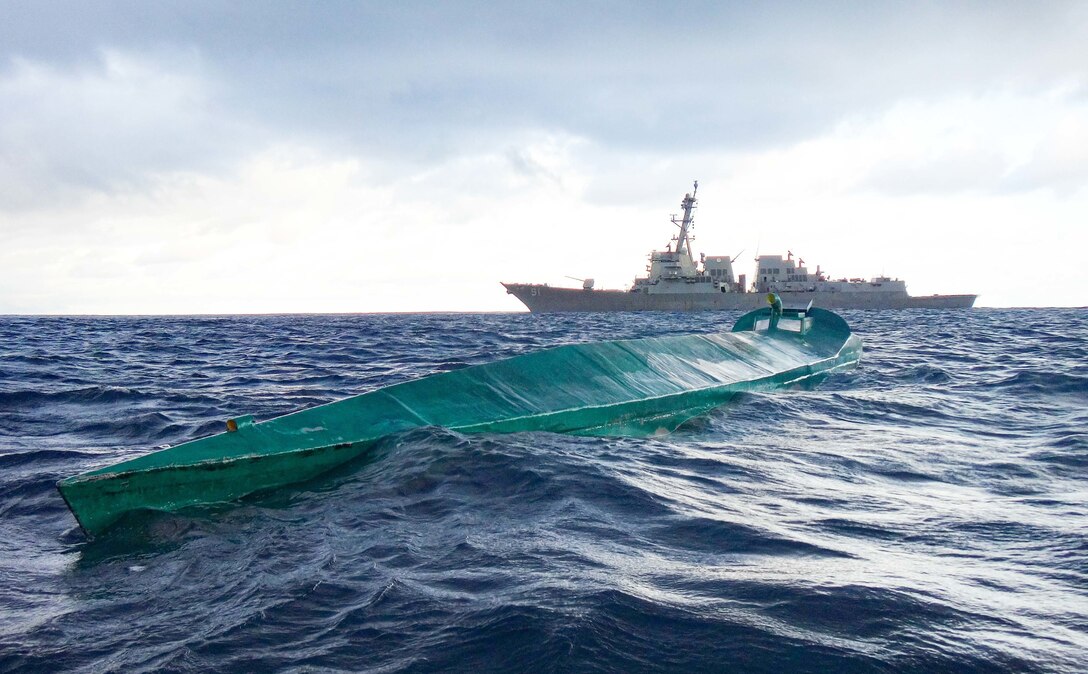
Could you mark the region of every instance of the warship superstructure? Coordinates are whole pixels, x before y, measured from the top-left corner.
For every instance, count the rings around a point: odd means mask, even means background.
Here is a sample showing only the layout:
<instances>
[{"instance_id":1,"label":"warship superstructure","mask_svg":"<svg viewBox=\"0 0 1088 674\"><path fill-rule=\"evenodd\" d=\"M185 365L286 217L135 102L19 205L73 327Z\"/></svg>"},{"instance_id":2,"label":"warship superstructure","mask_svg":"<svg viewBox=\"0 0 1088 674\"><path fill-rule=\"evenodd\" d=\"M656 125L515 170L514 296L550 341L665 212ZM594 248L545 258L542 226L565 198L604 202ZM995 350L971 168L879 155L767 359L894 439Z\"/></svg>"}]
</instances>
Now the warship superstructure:
<instances>
[{"instance_id":1,"label":"warship superstructure","mask_svg":"<svg viewBox=\"0 0 1088 674\"><path fill-rule=\"evenodd\" d=\"M680 229L664 251L651 251L646 276L636 278L628 290L595 289L593 279L584 279L581 288L554 287L544 284L502 282L503 286L533 312L665 311L748 310L761 306L768 293L776 293L789 305L804 305L811 301L813 306L832 309L963 309L973 307L977 294L910 296L904 280L887 277L830 279L818 267L811 273L803 260L789 252L785 255L763 255L756 258L755 277L749 282L746 274L735 274L735 259L728 256L700 255L697 261L692 250L691 242L698 181L691 192L681 201L682 217L672 216L672 222Z\"/></svg>"}]
</instances>

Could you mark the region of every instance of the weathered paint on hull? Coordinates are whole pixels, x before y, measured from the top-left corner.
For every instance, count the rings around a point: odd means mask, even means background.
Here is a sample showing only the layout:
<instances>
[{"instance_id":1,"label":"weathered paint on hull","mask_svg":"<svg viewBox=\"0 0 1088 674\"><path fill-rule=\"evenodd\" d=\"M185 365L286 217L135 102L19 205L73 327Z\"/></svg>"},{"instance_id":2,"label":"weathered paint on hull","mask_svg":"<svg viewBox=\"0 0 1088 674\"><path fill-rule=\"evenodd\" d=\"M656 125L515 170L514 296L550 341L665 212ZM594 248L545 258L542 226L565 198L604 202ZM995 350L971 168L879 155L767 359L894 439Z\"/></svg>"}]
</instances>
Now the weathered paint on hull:
<instances>
[{"instance_id":1,"label":"weathered paint on hull","mask_svg":"<svg viewBox=\"0 0 1088 674\"><path fill-rule=\"evenodd\" d=\"M190 464L182 464L104 474L87 479L70 479L61 482L57 487L83 530L91 536L106 529L127 512L141 510L175 511L188 506L231 501L250 494L312 479L363 454L373 443L361 442L265 454L257 453L222 460L210 459Z\"/></svg>"},{"instance_id":2,"label":"weathered paint on hull","mask_svg":"<svg viewBox=\"0 0 1088 674\"><path fill-rule=\"evenodd\" d=\"M62 480L57 486L83 529L92 536L106 529L128 511L144 509L171 511L191 505L230 501L255 492L305 481L363 454L376 439L413 428L437 426L465 432L549 431L598 435L627 434L673 428L685 420L719 406L739 392L777 387L856 365L862 346L842 319L829 312L816 311L816 327L804 337L784 331L691 335L562 346L505 360L430 376L222 433Z\"/></svg>"},{"instance_id":3,"label":"weathered paint on hull","mask_svg":"<svg viewBox=\"0 0 1088 674\"><path fill-rule=\"evenodd\" d=\"M730 293L652 294L614 290L589 290L553 287L537 284L503 283L509 293L518 298L533 313L567 312L592 312L659 311L682 312L724 310L752 310L765 303L766 293ZM905 293L859 292L824 293L806 292L784 292L779 294L786 305L803 305L811 301L816 308L835 309L896 310L901 309L967 309L973 306L978 295L940 295L913 297Z\"/></svg>"}]
</instances>

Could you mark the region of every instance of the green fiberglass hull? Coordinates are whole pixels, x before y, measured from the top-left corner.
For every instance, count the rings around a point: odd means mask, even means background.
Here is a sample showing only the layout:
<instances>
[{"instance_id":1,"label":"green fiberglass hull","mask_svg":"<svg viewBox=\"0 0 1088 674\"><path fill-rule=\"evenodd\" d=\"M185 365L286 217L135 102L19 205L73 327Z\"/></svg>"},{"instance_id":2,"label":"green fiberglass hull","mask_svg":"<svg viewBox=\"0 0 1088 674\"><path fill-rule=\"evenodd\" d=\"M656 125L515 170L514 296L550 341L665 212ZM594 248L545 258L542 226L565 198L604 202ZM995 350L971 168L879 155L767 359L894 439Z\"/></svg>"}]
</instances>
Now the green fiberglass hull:
<instances>
[{"instance_id":1,"label":"green fiberglass hull","mask_svg":"<svg viewBox=\"0 0 1088 674\"><path fill-rule=\"evenodd\" d=\"M235 430L196 440L62 480L57 486L84 531L95 536L128 512L143 509L170 511L193 505L230 501L259 491L308 480L362 454L379 438L414 428L437 426L464 432L504 432L545 431L597 435L638 434L675 428L679 423L726 403L735 393L777 387L856 365L861 355L861 341L840 317L829 311L810 309L806 318L767 330L768 308L742 316L731 333L674 336L562 346L483 365L433 375L254 424L244 417L227 423ZM802 325L803 333L786 325Z\"/></svg>"}]
</instances>

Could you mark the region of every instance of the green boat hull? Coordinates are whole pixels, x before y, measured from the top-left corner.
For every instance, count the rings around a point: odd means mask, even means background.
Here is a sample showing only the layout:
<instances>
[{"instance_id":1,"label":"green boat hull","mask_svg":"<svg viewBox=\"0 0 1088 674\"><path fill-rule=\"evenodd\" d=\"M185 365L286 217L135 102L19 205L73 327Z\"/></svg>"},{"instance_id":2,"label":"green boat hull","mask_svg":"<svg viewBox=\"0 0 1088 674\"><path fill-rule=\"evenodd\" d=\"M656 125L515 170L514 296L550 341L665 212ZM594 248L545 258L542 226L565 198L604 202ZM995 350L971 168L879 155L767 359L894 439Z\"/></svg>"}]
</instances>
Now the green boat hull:
<instances>
[{"instance_id":1,"label":"green boat hull","mask_svg":"<svg viewBox=\"0 0 1088 674\"><path fill-rule=\"evenodd\" d=\"M173 511L192 505L231 501L252 493L308 480L362 455L377 439L414 428L436 426L464 432L500 433L542 431L596 435L640 434L671 430L684 421L722 405L739 392L775 388L857 365L862 343L841 318L829 311L810 309L808 315L811 326L805 334L779 329L753 330L770 312L769 308L745 314L730 333L676 336L562 346L474 367L429 376L254 424L244 419L227 423L235 430L189 442L62 480L57 486L84 531L92 536L105 530L127 512L141 510Z\"/></svg>"}]
</instances>

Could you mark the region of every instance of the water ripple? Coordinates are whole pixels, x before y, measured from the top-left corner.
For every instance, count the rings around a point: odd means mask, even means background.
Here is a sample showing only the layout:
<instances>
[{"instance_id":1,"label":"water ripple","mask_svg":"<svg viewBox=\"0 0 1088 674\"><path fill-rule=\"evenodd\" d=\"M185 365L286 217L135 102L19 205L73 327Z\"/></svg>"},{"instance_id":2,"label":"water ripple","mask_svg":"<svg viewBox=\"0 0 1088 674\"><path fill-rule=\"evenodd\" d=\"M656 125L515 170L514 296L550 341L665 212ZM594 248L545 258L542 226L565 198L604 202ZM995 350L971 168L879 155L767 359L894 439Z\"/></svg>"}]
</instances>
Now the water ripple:
<instances>
[{"instance_id":1,"label":"water ripple","mask_svg":"<svg viewBox=\"0 0 1088 674\"><path fill-rule=\"evenodd\" d=\"M817 387L746 395L662 438L587 438L548 434L468 435L430 427L387 438L358 460L314 481L226 504L167 514L135 513L98 541L84 541L53 485L60 477L218 431L226 418L243 412L266 418L416 377L573 342L728 329L737 314L248 316L244 317L0 317L0 671L518 671L1081 672L1088 668L1088 311L977 310L969 312L844 312L866 345L861 369L831 377Z\"/></svg>"}]
</instances>

